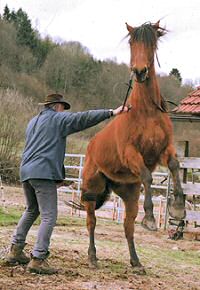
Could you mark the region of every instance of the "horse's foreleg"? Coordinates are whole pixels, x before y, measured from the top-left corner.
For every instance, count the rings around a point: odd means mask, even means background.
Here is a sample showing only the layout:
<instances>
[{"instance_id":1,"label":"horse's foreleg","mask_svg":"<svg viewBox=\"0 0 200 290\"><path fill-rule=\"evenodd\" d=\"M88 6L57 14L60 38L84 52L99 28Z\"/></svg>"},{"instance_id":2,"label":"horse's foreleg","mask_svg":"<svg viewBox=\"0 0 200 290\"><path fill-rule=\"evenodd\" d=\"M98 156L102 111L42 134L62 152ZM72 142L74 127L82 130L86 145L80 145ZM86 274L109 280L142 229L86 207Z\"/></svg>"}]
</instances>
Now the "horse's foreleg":
<instances>
[{"instance_id":1,"label":"horse's foreleg","mask_svg":"<svg viewBox=\"0 0 200 290\"><path fill-rule=\"evenodd\" d=\"M168 203L168 209L170 216L178 220L180 220L184 218L186 214L185 207L185 199L181 185L179 173L179 163L176 157L176 152L174 147L171 143L166 149L161 158L161 162L164 166L168 166L169 169L171 173L173 181L173 196L172 194Z\"/></svg>"},{"instance_id":2,"label":"horse's foreleg","mask_svg":"<svg viewBox=\"0 0 200 290\"><path fill-rule=\"evenodd\" d=\"M127 167L133 172L134 176L138 176L138 178L144 186L145 191L145 195L144 204L145 215L142 221L142 225L147 229L152 231L156 231L157 229L156 222L153 213L152 191L151 188L152 181L152 177L151 173L144 163L143 158L139 152L135 150L136 149L132 146L127 146L125 155L126 153Z\"/></svg>"},{"instance_id":3,"label":"horse's foreleg","mask_svg":"<svg viewBox=\"0 0 200 290\"><path fill-rule=\"evenodd\" d=\"M148 169L144 167L141 173L141 176L142 182L144 186L145 192L144 207L145 215L142 221L142 226L148 229L148 230L155 231L157 230L156 221L153 214L153 210L152 193L151 185L152 183L152 177L151 173Z\"/></svg>"},{"instance_id":4,"label":"horse's foreleg","mask_svg":"<svg viewBox=\"0 0 200 290\"><path fill-rule=\"evenodd\" d=\"M178 220L184 219L186 214L185 207L185 198L181 185L179 174L179 163L177 159L174 157L172 155L169 159L168 164L168 166L172 175L174 191L173 190L174 197L170 197L168 208L170 216Z\"/></svg>"},{"instance_id":5,"label":"horse's foreleg","mask_svg":"<svg viewBox=\"0 0 200 290\"><path fill-rule=\"evenodd\" d=\"M93 268L97 268L97 263L96 252L94 236L95 229L96 223L95 210L96 202L92 201L88 202L85 202L85 207L87 214L87 220L86 218L87 223L87 227L89 235L89 242L88 255L89 267Z\"/></svg>"}]
</instances>

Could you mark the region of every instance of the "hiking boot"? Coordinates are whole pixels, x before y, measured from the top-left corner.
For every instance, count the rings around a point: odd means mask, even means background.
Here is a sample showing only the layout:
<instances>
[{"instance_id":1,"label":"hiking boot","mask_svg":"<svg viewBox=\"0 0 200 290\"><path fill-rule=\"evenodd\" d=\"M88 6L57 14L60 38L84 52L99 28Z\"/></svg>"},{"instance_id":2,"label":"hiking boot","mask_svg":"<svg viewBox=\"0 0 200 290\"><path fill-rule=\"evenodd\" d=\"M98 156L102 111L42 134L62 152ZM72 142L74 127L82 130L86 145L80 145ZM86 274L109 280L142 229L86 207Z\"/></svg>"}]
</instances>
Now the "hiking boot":
<instances>
[{"instance_id":1,"label":"hiking boot","mask_svg":"<svg viewBox=\"0 0 200 290\"><path fill-rule=\"evenodd\" d=\"M24 265L29 263L30 262L30 258L26 256L23 250L24 248L24 246L17 244L12 244L9 254L5 257L6 263L10 265L10 266L18 264L20 264Z\"/></svg>"},{"instance_id":2,"label":"hiking boot","mask_svg":"<svg viewBox=\"0 0 200 290\"><path fill-rule=\"evenodd\" d=\"M56 269L52 267L50 267L46 259L39 259L35 257L33 257L29 263L27 267L27 270L32 273L43 274L51 275L54 274L58 273L58 269Z\"/></svg>"}]
</instances>

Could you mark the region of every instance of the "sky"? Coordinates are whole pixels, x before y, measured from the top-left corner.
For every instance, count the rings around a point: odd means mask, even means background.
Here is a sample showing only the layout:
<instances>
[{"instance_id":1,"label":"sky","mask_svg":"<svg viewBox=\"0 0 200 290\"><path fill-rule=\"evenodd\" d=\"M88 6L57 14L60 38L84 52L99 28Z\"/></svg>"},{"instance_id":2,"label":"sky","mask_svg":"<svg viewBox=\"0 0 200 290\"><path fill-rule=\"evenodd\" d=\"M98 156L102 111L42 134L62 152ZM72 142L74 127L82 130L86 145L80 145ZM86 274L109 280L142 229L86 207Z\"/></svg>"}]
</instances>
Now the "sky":
<instances>
[{"instance_id":1,"label":"sky","mask_svg":"<svg viewBox=\"0 0 200 290\"><path fill-rule=\"evenodd\" d=\"M0 0L0 13L2 14L3 9L7 3L10 10L17 11L20 7L26 12L31 20L33 27L37 29L42 36L49 35L55 40L72 41L78 41L89 50L95 59L103 60L112 59L119 63L125 63L129 66L130 58L128 39L124 39L127 33L125 22L132 26L138 26L149 21L154 23L161 19L160 25L168 29L168 34L163 37L158 46L158 56L161 67L156 62L156 71L160 74L169 74L172 68L177 68L181 74L184 82L192 82L196 85L200 85L200 1L198 0L127 0Z\"/></svg>"}]
</instances>

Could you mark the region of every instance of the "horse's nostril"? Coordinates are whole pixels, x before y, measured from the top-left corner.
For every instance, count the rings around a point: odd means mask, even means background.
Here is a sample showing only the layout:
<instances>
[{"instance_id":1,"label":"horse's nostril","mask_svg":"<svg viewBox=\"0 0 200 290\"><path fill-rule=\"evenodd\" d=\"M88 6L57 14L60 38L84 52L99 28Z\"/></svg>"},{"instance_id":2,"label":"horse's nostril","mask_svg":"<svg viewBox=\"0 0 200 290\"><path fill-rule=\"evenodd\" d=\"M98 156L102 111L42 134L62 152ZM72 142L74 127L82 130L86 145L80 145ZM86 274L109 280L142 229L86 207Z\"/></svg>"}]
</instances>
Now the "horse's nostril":
<instances>
[{"instance_id":1,"label":"horse's nostril","mask_svg":"<svg viewBox=\"0 0 200 290\"><path fill-rule=\"evenodd\" d=\"M140 69L135 69L135 74L137 74L139 76L146 75L148 72L148 68L147 67L143 67L145 68L138 70Z\"/></svg>"},{"instance_id":2,"label":"horse's nostril","mask_svg":"<svg viewBox=\"0 0 200 290\"><path fill-rule=\"evenodd\" d=\"M133 73L134 71L135 75L139 76L142 72L142 71L135 67L134 69L133 67Z\"/></svg>"},{"instance_id":3,"label":"horse's nostril","mask_svg":"<svg viewBox=\"0 0 200 290\"><path fill-rule=\"evenodd\" d=\"M137 73L137 68L135 67L133 67L132 70L136 75Z\"/></svg>"},{"instance_id":4,"label":"horse's nostril","mask_svg":"<svg viewBox=\"0 0 200 290\"><path fill-rule=\"evenodd\" d=\"M146 72L146 68L142 69L139 69L135 67L131 70L137 75L140 75Z\"/></svg>"},{"instance_id":5,"label":"horse's nostril","mask_svg":"<svg viewBox=\"0 0 200 290\"><path fill-rule=\"evenodd\" d=\"M138 68L135 66L134 68L134 65L131 69L132 72L136 81L139 82L144 82L147 78L148 80L148 73L149 75L148 69L148 68L149 67L145 66L142 68Z\"/></svg>"},{"instance_id":6,"label":"horse's nostril","mask_svg":"<svg viewBox=\"0 0 200 290\"><path fill-rule=\"evenodd\" d=\"M143 73L146 73L147 72L147 68L146 67L143 69Z\"/></svg>"},{"instance_id":7,"label":"horse's nostril","mask_svg":"<svg viewBox=\"0 0 200 290\"><path fill-rule=\"evenodd\" d=\"M146 66L141 70L141 73L145 74L148 70Z\"/></svg>"}]
</instances>

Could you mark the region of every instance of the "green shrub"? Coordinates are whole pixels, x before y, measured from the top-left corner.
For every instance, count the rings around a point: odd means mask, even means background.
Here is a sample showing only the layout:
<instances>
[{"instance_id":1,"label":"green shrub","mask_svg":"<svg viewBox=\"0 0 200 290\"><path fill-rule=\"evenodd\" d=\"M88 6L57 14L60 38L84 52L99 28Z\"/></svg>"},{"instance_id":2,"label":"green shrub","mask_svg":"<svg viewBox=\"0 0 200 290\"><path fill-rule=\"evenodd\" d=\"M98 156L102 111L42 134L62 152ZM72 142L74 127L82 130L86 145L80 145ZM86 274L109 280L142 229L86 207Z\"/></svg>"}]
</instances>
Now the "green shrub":
<instances>
[{"instance_id":1,"label":"green shrub","mask_svg":"<svg viewBox=\"0 0 200 290\"><path fill-rule=\"evenodd\" d=\"M35 110L31 99L25 98L20 95L17 91L6 89L8 90L0 90L0 104L1 102L0 111L0 170L0 174L4 182L16 182L19 180L18 171L20 159L22 144L23 144L25 128L28 121L34 113Z\"/></svg>"}]
</instances>

